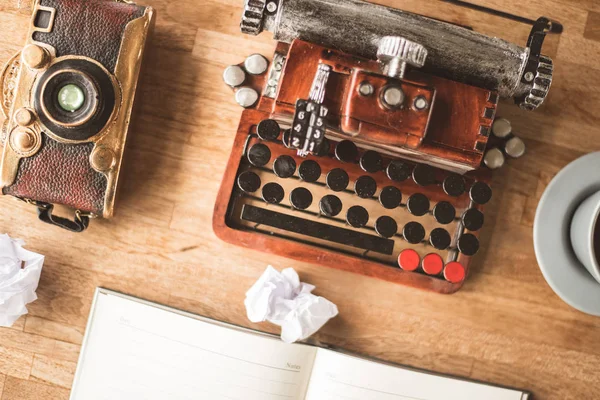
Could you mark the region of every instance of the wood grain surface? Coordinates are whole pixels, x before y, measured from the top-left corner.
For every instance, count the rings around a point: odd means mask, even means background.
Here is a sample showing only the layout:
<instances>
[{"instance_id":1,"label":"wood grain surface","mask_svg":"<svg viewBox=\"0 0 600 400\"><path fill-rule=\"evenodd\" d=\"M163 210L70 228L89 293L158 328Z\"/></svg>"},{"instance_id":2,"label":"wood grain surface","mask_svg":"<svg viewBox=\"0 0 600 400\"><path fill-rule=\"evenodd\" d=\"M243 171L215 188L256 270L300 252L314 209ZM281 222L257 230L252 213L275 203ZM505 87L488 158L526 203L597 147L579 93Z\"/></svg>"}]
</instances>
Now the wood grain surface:
<instances>
[{"instance_id":1,"label":"wood grain surface","mask_svg":"<svg viewBox=\"0 0 600 400\"><path fill-rule=\"evenodd\" d=\"M599 132L600 82L600 2L593 0L471 0L475 3L534 19L543 14L566 24L563 36L550 38L545 51L556 60L555 85L544 108L529 114L508 103L501 104L499 113L511 119L517 133L527 141L529 153L494 175L495 198L488 207L481 252L475 260L468 281L458 294L450 296L433 294L350 273L291 261L219 242L211 228L212 211L242 110L220 78L224 67L257 52L270 56L276 44L268 33L257 38L241 35L238 28L242 0L145 0L159 11L155 38L149 53L139 104L139 115L133 127L115 220L94 222L87 233L79 235L64 232L38 222L33 208L7 197L0 198L0 231L26 240L28 248L47 256L38 292L39 299L29 307L30 313L10 329L0 329L0 400L67 399L95 287L101 286L232 323L274 332L272 325L248 323L243 304L244 294L269 263L279 268L295 266L304 281L317 285L318 293L338 304L341 313L317 337L322 342L401 364L532 390L536 399L600 399L600 320L571 309L552 292L540 273L533 250L532 227L537 203L549 181L561 168L587 152L600 150ZM524 44L530 27L435 0L378 0L382 3L471 26L476 30ZM29 19L28 0L0 0L0 64L6 60L24 44Z\"/></svg>"}]
</instances>

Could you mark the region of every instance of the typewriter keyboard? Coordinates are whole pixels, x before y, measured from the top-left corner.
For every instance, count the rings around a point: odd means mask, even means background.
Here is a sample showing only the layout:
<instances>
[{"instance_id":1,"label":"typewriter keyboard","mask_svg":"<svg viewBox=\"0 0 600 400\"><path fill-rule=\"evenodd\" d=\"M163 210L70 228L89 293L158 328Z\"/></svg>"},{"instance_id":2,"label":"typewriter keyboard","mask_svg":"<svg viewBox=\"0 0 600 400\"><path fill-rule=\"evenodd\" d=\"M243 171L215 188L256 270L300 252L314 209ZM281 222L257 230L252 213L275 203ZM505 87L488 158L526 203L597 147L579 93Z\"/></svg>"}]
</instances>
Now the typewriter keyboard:
<instances>
[{"instance_id":1,"label":"typewriter keyboard","mask_svg":"<svg viewBox=\"0 0 600 400\"><path fill-rule=\"evenodd\" d=\"M478 233L484 225L482 206L490 201L492 192L488 184L473 177L459 175L421 164L387 157L375 151L362 149L347 139L339 142L329 141L320 154L303 158L288 147L290 134L274 120L266 119L253 128L247 136L227 215L227 224L235 228L310 245L316 249L343 253L378 263L383 268L394 268L410 273L458 284L465 280L469 259L479 251Z\"/></svg>"}]
</instances>

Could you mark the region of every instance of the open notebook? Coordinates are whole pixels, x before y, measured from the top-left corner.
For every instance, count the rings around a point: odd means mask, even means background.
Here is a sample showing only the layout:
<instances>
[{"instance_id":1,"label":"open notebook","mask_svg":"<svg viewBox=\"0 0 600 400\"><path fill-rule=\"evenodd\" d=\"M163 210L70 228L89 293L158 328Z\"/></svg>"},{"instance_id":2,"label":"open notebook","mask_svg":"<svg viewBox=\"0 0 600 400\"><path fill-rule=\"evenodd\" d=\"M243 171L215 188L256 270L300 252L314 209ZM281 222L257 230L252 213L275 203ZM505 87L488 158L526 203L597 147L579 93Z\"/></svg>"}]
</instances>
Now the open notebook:
<instances>
[{"instance_id":1,"label":"open notebook","mask_svg":"<svg viewBox=\"0 0 600 400\"><path fill-rule=\"evenodd\" d=\"M326 400L330 399L383 400L528 400L528 394L519 391L456 379L383 364L336 352L302 344L288 345L271 336L228 325L102 289L98 289L89 320L70 399L75 400L195 400L199 399L220 400Z\"/></svg>"}]
</instances>

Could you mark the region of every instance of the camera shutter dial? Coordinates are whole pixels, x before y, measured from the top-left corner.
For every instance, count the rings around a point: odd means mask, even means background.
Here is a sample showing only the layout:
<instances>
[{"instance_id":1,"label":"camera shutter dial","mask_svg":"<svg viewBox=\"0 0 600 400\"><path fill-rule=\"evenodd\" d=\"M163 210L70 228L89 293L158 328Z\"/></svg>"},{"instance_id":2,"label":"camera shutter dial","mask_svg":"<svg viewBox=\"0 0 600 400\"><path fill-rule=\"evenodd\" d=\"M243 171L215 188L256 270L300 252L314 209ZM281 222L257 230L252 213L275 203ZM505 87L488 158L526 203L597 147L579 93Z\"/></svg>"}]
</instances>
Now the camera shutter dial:
<instances>
[{"instance_id":1,"label":"camera shutter dial","mask_svg":"<svg viewBox=\"0 0 600 400\"><path fill-rule=\"evenodd\" d=\"M47 64L50 58L48 53L45 49L40 46L33 44L28 44L23 50L21 56L23 61L29 68L34 69L40 69L44 68Z\"/></svg>"},{"instance_id":2,"label":"camera shutter dial","mask_svg":"<svg viewBox=\"0 0 600 400\"><path fill-rule=\"evenodd\" d=\"M401 79L405 76L407 64L417 68L422 68L425 64L428 53L427 49L419 43L413 42L402 37L392 36L388 36L381 39L378 48L377 57L383 67L383 73L388 76Z\"/></svg>"}]
</instances>

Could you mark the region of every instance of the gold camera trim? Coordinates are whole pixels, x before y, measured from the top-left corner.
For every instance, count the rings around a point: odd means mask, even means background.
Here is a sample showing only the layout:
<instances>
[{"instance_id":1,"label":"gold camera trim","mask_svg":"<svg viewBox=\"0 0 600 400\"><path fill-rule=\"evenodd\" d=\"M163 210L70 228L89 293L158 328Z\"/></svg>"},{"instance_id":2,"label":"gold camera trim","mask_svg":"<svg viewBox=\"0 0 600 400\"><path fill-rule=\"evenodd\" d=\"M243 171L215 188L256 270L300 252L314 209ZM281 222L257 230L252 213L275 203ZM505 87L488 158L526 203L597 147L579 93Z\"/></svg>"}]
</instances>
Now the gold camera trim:
<instances>
[{"instance_id":1,"label":"gold camera trim","mask_svg":"<svg viewBox=\"0 0 600 400\"><path fill-rule=\"evenodd\" d=\"M121 169L131 115L141 69L141 62L147 41L155 21L155 10L148 6L143 16L128 23L124 31L114 74L109 73L100 63L86 57L72 56L56 57L55 48L33 40L33 32L50 30L54 25L55 9L39 6L39 0L35 0L28 38L26 45L37 45L46 50L51 61L44 64L43 69L37 70L27 66L21 59L21 51L13 57L1 77L0 88L5 88L8 71L15 62L20 63L15 81L14 96L9 108L0 107L3 114L11 118L8 122L6 143L10 143L18 125L12 117L21 108L31 109L33 105L33 97L37 82L45 70L58 62L68 59L83 59L99 65L111 79L115 92L115 106L108 123L98 134L84 141L72 141L61 138L51 132L36 116L32 124L25 129L35 132L42 132L54 140L67 144L94 143L94 148L90 156L90 167L106 176L107 186L104 202L103 218L111 218L114 213L114 207L119 175ZM16 152L12 145L5 145L0 168L0 188L12 185L16 178L20 159L26 154ZM35 18L38 10L48 11L52 13L50 24L47 29L35 28ZM27 142L26 138L21 138L23 143ZM128 94L127 98L123 98L123 93ZM0 98L3 105L5 99ZM35 155L27 152L27 156ZM16 145L18 138L14 138Z\"/></svg>"}]
</instances>

